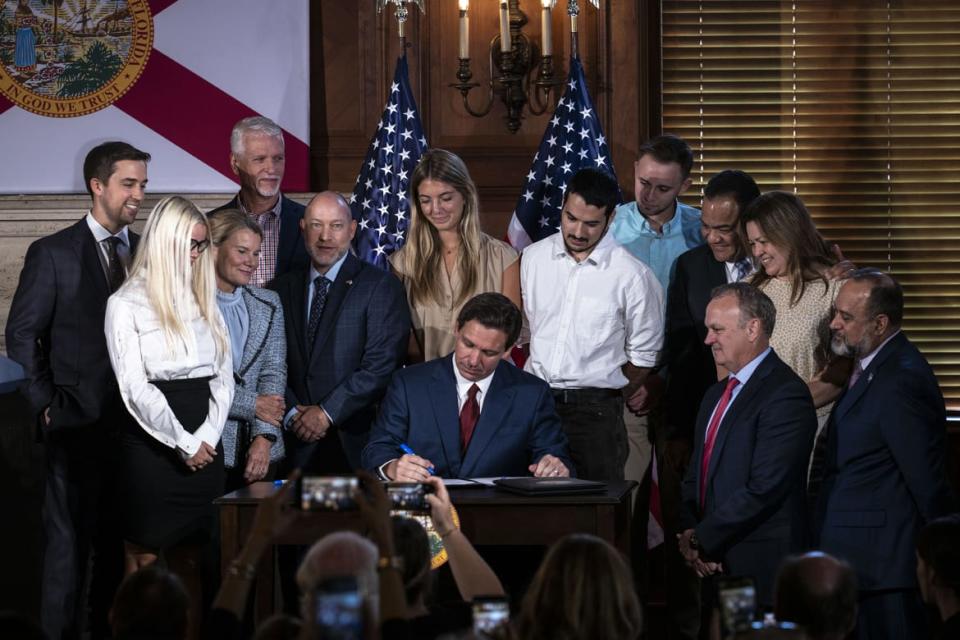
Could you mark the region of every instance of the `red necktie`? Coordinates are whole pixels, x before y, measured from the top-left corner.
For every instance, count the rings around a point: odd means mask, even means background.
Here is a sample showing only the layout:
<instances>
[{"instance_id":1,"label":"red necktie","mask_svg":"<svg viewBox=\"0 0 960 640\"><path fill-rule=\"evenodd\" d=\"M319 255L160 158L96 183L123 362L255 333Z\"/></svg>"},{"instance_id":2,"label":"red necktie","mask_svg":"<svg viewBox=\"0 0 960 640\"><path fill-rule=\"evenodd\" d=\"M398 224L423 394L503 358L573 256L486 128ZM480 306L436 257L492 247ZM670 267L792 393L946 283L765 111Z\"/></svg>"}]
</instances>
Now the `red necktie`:
<instances>
[{"instance_id":1,"label":"red necktie","mask_svg":"<svg viewBox=\"0 0 960 640\"><path fill-rule=\"evenodd\" d=\"M480 409L476 396L480 388L474 383L468 391L467 398L461 410L459 418L460 424L461 454L465 453L469 444L479 417Z\"/></svg>"},{"instance_id":2,"label":"red necktie","mask_svg":"<svg viewBox=\"0 0 960 640\"><path fill-rule=\"evenodd\" d=\"M701 463L700 484L700 504L702 508L705 502L706 484L706 478L714 445L719 427L719 424L731 399L734 388L740 383L735 377L730 376L726 386L714 412L705 434L705 438L703 454Z\"/></svg>"}]
</instances>

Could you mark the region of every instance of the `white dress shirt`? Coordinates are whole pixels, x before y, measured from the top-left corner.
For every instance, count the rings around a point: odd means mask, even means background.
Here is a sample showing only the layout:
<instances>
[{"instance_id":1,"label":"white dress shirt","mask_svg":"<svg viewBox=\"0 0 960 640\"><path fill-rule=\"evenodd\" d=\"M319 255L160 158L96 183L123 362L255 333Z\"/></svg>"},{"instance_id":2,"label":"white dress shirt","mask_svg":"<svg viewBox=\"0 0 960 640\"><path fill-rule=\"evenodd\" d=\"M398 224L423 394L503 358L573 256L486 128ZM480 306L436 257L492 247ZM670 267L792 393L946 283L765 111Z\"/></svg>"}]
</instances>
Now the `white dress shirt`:
<instances>
[{"instance_id":1,"label":"white dress shirt","mask_svg":"<svg viewBox=\"0 0 960 640\"><path fill-rule=\"evenodd\" d=\"M108 244L106 240L115 235L121 240L117 252L124 269L128 274L131 263L131 256L128 227L124 226L118 233L112 234L94 218L92 212L88 212L85 220L97 244L100 261L108 282L110 278L110 269L109 264L110 258Z\"/></svg>"},{"instance_id":2,"label":"white dress shirt","mask_svg":"<svg viewBox=\"0 0 960 640\"><path fill-rule=\"evenodd\" d=\"M521 262L521 286L525 313L530 329L530 356L524 369L544 380L553 388L567 389L590 388L620 389L629 382L620 369L627 361L638 367L654 367L663 339L663 291L652 270L629 253L608 232L587 257L578 263L567 252L560 232L525 248Z\"/></svg>"},{"instance_id":3,"label":"white dress shirt","mask_svg":"<svg viewBox=\"0 0 960 640\"><path fill-rule=\"evenodd\" d=\"M459 371L454 354L450 356L453 361L453 369L456 381L456 385L458 398L458 412L462 410L463 406L467 400L470 388L476 383L478 390L476 397L479 410L482 411L485 398L493 379L496 370L486 377L478 381L472 381L465 378Z\"/></svg>"},{"instance_id":4,"label":"white dress shirt","mask_svg":"<svg viewBox=\"0 0 960 640\"><path fill-rule=\"evenodd\" d=\"M166 446L178 449L184 458L194 455L200 447L201 441L213 446L217 444L225 425L234 394L233 370L230 349L226 349L220 362L216 358L215 340L210 327L192 301L187 301L194 310L188 316L189 341L175 345L175 349L170 350L156 313L147 298L144 279L135 277L108 299L105 321L105 331L108 351L124 403L133 417L147 433ZM156 380L176 380L214 376L210 383L211 396L206 421L192 434L186 431L175 416L161 391L149 382ZM221 316L217 313L216 321L223 324Z\"/></svg>"}]
</instances>

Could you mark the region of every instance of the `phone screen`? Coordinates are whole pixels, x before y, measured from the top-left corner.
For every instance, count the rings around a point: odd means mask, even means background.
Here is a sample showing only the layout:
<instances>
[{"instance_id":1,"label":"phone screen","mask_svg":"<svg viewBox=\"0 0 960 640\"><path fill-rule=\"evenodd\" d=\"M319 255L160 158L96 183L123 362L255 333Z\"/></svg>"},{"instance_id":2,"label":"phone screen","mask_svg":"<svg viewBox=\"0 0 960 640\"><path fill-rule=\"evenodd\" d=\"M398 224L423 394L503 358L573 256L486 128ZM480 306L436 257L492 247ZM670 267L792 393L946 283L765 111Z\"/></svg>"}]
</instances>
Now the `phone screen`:
<instances>
[{"instance_id":1,"label":"phone screen","mask_svg":"<svg viewBox=\"0 0 960 640\"><path fill-rule=\"evenodd\" d=\"M720 610L721 633L724 638L732 636L736 633L750 630L756 614L756 591L752 579L744 577L723 577L718 580L718 598Z\"/></svg>"},{"instance_id":2,"label":"phone screen","mask_svg":"<svg viewBox=\"0 0 960 640\"><path fill-rule=\"evenodd\" d=\"M426 494L432 491L432 486L422 483L414 483L393 482L384 484L391 504L391 509L397 511L406 511L423 512L431 510L429 504L425 498Z\"/></svg>"},{"instance_id":3,"label":"phone screen","mask_svg":"<svg viewBox=\"0 0 960 640\"><path fill-rule=\"evenodd\" d=\"M358 478L350 476L305 476L300 480L299 505L303 511L344 511L357 509L355 497L359 489Z\"/></svg>"},{"instance_id":4,"label":"phone screen","mask_svg":"<svg viewBox=\"0 0 960 640\"><path fill-rule=\"evenodd\" d=\"M473 630L476 635L481 638L487 637L488 633L508 622L509 618L509 603L505 597L477 597L472 600L473 622Z\"/></svg>"},{"instance_id":5,"label":"phone screen","mask_svg":"<svg viewBox=\"0 0 960 640\"><path fill-rule=\"evenodd\" d=\"M358 590L356 579L351 577L327 579L318 586L315 596L315 618L320 640L361 640L363 636L363 613L362 598Z\"/></svg>"}]
</instances>

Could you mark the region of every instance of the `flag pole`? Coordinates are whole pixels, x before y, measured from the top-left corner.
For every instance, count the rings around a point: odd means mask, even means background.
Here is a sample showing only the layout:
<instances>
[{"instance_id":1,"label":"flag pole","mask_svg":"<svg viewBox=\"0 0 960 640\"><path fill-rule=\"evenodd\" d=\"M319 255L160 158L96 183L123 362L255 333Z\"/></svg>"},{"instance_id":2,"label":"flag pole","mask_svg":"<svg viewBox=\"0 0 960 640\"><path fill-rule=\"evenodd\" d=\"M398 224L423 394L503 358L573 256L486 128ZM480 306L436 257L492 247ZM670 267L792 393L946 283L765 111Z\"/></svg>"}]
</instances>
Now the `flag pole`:
<instances>
[{"instance_id":1,"label":"flag pole","mask_svg":"<svg viewBox=\"0 0 960 640\"><path fill-rule=\"evenodd\" d=\"M571 32L571 57L575 59L579 59L578 17L580 12L579 0L568 0L568 5L567 12L570 18ZM599 9L599 0L588 0L594 7Z\"/></svg>"},{"instance_id":2,"label":"flag pole","mask_svg":"<svg viewBox=\"0 0 960 640\"><path fill-rule=\"evenodd\" d=\"M382 12L387 4L394 4L395 8L395 15L398 25L398 35L400 40L402 55L405 59L408 45L406 37L406 32L405 25L409 15L409 11L406 5L409 3L415 3L419 8L421 13L425 13L424 0L377 0L377 9L378 13Z\"/></svg>"}]
</instances>

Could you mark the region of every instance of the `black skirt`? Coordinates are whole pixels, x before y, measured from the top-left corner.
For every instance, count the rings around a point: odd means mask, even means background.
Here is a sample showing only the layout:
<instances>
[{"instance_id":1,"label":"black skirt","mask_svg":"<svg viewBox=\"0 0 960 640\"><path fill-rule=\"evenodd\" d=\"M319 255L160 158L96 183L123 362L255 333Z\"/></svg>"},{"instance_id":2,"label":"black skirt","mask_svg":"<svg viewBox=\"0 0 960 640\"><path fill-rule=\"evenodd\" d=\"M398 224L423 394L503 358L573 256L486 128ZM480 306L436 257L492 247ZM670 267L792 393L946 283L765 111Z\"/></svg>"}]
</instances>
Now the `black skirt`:
<instances>
[{"instance_id":1,"label":"black skirt","mask_svg":"<svg viewBox=\"0 0 960 640\"><path fill-rule=\"evenodd\" d=\"M212 501L224 493L225 479L222 444L218 443L214 461L198 471L190 471L178 451L160 443L131 419L121 438L121 475L120 502L123 512L123 532L125 540L143 547L156 550L167 548L188 538L197 537L199 541L207 538L213 529L215 513ZM209 378L194 378L181 380L150 382L164 394L170 408L185 430L192 433L203 424L207 416L210 397Z\"/></svg>"}]
</instances>

